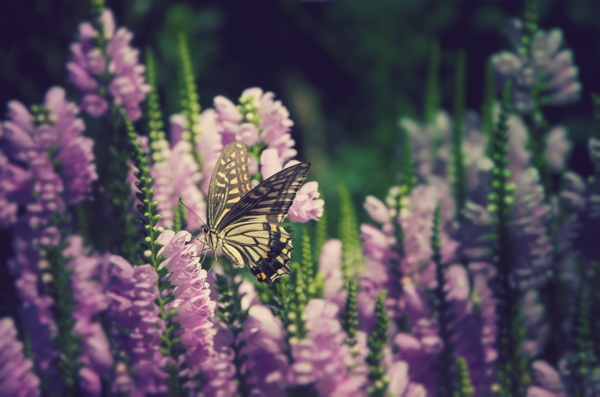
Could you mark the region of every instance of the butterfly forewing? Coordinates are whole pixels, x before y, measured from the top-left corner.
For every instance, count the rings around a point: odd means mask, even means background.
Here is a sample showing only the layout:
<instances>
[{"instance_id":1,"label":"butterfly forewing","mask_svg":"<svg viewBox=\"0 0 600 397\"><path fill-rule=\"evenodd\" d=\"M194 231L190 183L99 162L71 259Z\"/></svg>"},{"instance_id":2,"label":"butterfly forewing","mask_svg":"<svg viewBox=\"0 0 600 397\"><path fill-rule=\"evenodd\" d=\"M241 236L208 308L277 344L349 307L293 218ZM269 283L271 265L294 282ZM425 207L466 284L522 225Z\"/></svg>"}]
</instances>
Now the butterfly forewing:
<instances>
[{"instance_id":1,"label":"butterfly forewing","mask_svg":"<svg viewBox=\"0 0 600 397\"><path fill-rule=\"evenodd\" d=\"M306 178L308 171L310 167L310 163L299 163L283 170L272 176L253 189L236 204L231 209L223 218L221 224L217 225L217 230L221 230L228 225L240 222L256 221L276 224L280 224L286 216L292 204L298 190Z\"/></svg>"},{"instance_id":2,"label":"butterfly forewing","mask_svg":"<svg viewBox=\"0 0 600 397\"><path fill-rule=\"evenodd\" d=\"M222 219L241 198L251 190L250 177L248 173L248 152L245 145L239 142L234 142L225 147L218 160L213 171L207 199L207 216L208 224L212 227L221 223Z\"/></svg>"},{"instance_id":3,"label":"butterfly forewing","mask_svg":"<svg viewBox=\"0 0 600 397\"><path fill-rule=\"evenodd\" d=\"M247 152L241 147L230 148L232 144L227 146L221 158L225 161L219 161L219 170L215 169L209 192L208 204L214 214L208 218L211 232L217 235L224 253L234 264L240 267L247 265L259 281L265 281L269 283L283 275L291 273L287 265L290 260L290 254L293 250L291 237L280 225L287 214L299 189L304 181L310 167L310 163L301 163L287 168L269 178L247 193L239 198L237 191L232 192L231 187L226 186L228 173L223 168L237 169L238 184L242 172L247 173L247 169L240 166L230 166L228 162L247 162ZM223 206L218 200L225 201ZM224 189L225 193L220 192Z\"/></svg>"}]
</instances>

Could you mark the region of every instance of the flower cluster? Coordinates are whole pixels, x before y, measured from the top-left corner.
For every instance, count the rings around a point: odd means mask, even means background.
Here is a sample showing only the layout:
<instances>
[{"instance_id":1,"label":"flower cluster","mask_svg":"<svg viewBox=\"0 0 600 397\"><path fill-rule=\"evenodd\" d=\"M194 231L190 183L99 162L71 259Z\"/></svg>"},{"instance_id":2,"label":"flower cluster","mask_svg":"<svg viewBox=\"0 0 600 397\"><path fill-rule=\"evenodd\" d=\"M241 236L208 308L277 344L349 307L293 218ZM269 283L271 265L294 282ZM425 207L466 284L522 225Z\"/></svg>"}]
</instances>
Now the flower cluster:
<instances>
[{"instance_id":1,"label":"flower cluster","mask_svg":"<svg viewBox=\"0 0 600 397\"><path fill-rule=\"evenodd\" d=\"M387 199L391 207L371 196L367 197L365 208L374 221L382 225L380 229L368 224L361 225L367 269L361 277L361 290L358 297L362 328L368 332L373 323L372 305L378 292L383 288L392 292L385 301L390 318L394 319L393 343L397 353L393 356L394 363L402 362L402 366L412 380L421 383L428 393L436 393L437 374L431 371L444 344L449 342L440 339L437 316L428 298L437 286L431 241L434 211L443 194L435 184L416 186L408 196L401 200L400 211L396 209L399 187L392 188ZM490 389L493 382L491 364L496 357L493 346L494 330L494 309L491 294L487 282L491 279L490 266L484 263L470 263L468 270L456 262L457 242L446 231L441 230L441 258L446 268L445 274L446 283L443 287L454 311L452 343L457 354L466 360L476 390L481 394ZM403 242L397 241L397 229L402 229ZM470 277L474 282L470 287Z\"/></svg>"},{"instance_id":2,"label":"flower cluster","mask_svg":"<svg viewBox=\"0 0 600 397\"><path fill-rule=\"evenodd\" d=\"M145 69L143 65L138 64L139 51L129 46L133 34L124 28L117 29L113 14L110 10L104 10L94 23L85 22L80 25L78 41L71 45L72 60L67 64L70 80L82 94L81 108L92 116L97 117L103 115L108 109L109 103L117 107L122 107L130 119L135 120L141 117L141 111L140 104L145 98L150 89L145 82L144 73Z\"/></svg>"},{"instance_id":3,"label":"flower cluster","mask_svg":"<svg viewBox=\"0 0 600 397\"><path fill-rule=\"evenodd\" d=\"M502 85L503 99L486 98L482 114L465 110L459 83L454 115L437 108L439 100L427 98L426 120L400 119L401 174L384 199L366 195L363 208L370 221L360 224L349 191L339 188L338 235L331 236L317 181L302 183L287 214L286 234L269 213L223 229L215 256L208 254L203 228L212 174L226 145L239 141L248 148L247 171L253 187L270 180L279 172L298 163L289 112L273 93L250 87L235 103L220 95L214 99L214 109L200 110L190 55L183 38L180 42L182 110L170 117L169 139L164 131L152 54L147 57L148 85L129 31L116 28L112 12L94 0L94 21L81 23L67 70L80 95L79 106L67 101L63 88L50 88L42 105L26 106L14 100L8 104L7 119L0 124L0 227L10 229L14 252L7 269L14 282L19 307L0 322L0 395L33 396L44 395L351 396L594 396L600 389L598 337L600 322L592 315L600 306L600 264L597 246L600 188L600 137L589 139L589 155L597 170L588 180L566 169L571 146L566 127L547 125L543 107L575 101L581 89L571 51L562 49L562 32L537 30L532 3L528 2L525 22L513 21L509 33L516 51L492 55L489 94ZM92 197L92 191L112 202L95 202L93 210L115 222L117 235L109 244L86 224L86 208L78 205ZM115 117L101 146L85 135L79 108L93 116ZM251 275L280 259L279 254L291 256L288 276L256 283ZM216 260L222 252L252 268L237 269L227 260ZM132 120L147 119L147 136L139 135ZM600 126L600 97L594 97L595 112ZM427 95L439 98L433 82ZM269 195L264 202L281 211ZM465 76L459 62L457 83ZM142 115L146 95L148 115Z\"/></svg>"},{"instance_id":4,"label":"flower cluster","mask_svg":"<svg viewBox=\"0 0 600 397\"><path fill-rule=\"evenodd\" d=\"M165 330L165 323L159 316L159 309L155 302L158 295L156 284L158 277L156 270L150 265L145 265L134 268L124 258L117 256L111 256L109 269L110 283L106 296L110 299L109 315L114 328L111 332L111 338L117 350L115 372L115 381L113 385L113 391L127 393L157 393L169 391L166 385L167 374L162 370L166 363L160 351L160 339Z\"/></svg>"},{"instance_id":5,"label":"flower cluster","mask_svg":"<svg viewBox=\"0 0 600 397\"><path fill-rule=\"evenodd\" d=\"M190 142L192 135L186 118L180 114L170 116L171 145L165 139L159 144L161 161L156 161L151 170L152 176L156 182L156 193L155 198L159 203L159 211L162 216L161 225L172 229L174 208L178 208L180 197L189 208L185 210L188 230L200 230L200 219L206 219L205 196L207 195L211 176L218 157L224 146L236 140L244 142L249 148L248 170L250 175L255 178L267 179L284 168L299 163L289 159L295 156L294 142L290 134L290 128L293 124L285 107L278 101L273 101L273 93L263 94L259 88L245 90L240 100L242 105L236 106L225 97L216 97L214 101L215 109L205 109L197 118L199 124L195 127L198 134L195 142ZM318 219L323 213L324 200L319 199L318 183L313 181L303 185L298 192L288 215L292 222L305 222ZM200 156L200 164L194 158L194 151Z\"/></svg>"},{"instance_id":6,"label":"flower cluster","mask_svg":"<svg viewBox=\"0 0 600 397\"><path fill-rule=\"evenodd\" d=\"M92 183L97 177L92 149L94 141L82 135L84 125L78 114L77 105L66 101L63 88L55 87L48 91L44 104L31 107L31 112L21 103L14 101L9 104L9 120L2 123L3 157L7 178L6 199L14 199L13 212L18 206L25 210L18 218L14 212L8 221L15 222L15 256L10 263L11 271L17 280L16 284L22 303L23 324L26 331L37 336L31 340L39 373L49 378L49 389L59 392L65 387L55 375L57 363L66 360L81 360L67 365L71 377L81 377L81 387L86 391L100 390L100 376L106 373L112 364L112 358L104 355L107 343L104 331L93 318L106 307L102 287L94 279L101 271L101 259L84 255L80 238L67 235L69 228L67 205L79 203L87 198ZM56 335L63 333L66 341L80 339L83 348L64 352L66 346L62 342L55 343ZM71 305L75 311L69 313Z\"/></svg>"},{"instance_id":7,"label":"flower cluster","mask_svg":"<svg viewBox=\"0 0 600 397\"><path fill-rule=\"evenodd\" d=\"M514 79L516 83L513 98L515 109L520 112L530 112L537 106L536 101L541 100L543 104L559 105L569 103L578 99L581 91L581 85L578 79L578 68L574 65L572 52L567 49L561 49L563 42L563 32L559 29L554 29L548 32L537 30L528 45L523 39L523 21L516 19L512 19L508 33L516 52L503 51L493 56L492 60L502 87L506 79Z\"/></svg>"},{"instance_id":8,"label":"flower cluster","mask_svg":"<svg viewBox=\"0 0 600 397\"><path fill-rule=\"evenodd\" d=\"M33 366L31 360L25 358L23 352L23 345L17 338L17 332L13 320L9 318L2 318L0 321L0 356L1 360L0 369L0 387L4 395L9 396L9 395L21 397L35 397L40 395L39 387L40 381L38 377L31 371Z\"/></svg>"}]
</instances>

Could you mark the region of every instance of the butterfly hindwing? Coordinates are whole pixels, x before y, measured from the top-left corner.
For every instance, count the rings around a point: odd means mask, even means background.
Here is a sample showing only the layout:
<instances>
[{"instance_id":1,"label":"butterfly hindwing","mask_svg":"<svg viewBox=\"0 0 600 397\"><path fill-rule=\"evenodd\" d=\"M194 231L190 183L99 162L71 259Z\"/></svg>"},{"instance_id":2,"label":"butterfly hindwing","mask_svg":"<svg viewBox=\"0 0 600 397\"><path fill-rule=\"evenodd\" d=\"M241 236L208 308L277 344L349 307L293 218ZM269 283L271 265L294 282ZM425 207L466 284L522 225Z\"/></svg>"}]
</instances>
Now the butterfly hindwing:
<instances>
[{"instance_id":1,"label":"butterfly hindwing","mask_svg":"<svg viewBox=\"0 0 600 397\"><path fill-rule=\"evenodd\" d=\"M225 147L218 160L212 173L207 200L207 216L208 224L214 226L219 224L224 216L228 213L235 204L251 190L250 179L248 172L248 152L246 146L242 143L238 142L234 142Z\"/></svg>"},{"instance_id":2,"label":"butterfly hindwing","mask_svg":"<svg viewBox=\"0 0 600 397\"><path fill-rule=\"evenodd\" d=\"M221 221L215 228L223 243L223 251L236 266L247 265L259 281L271 282L280 276L291 273L287 265L290 261L290 254L293 250L291 237L280 224L286 216L292 204L298 190L304 181L310 167L310 163L299 163L283 170L264 181L248 193L225 214L221 217Z\"/></svg>"},{"instance_id":3,"label":"butterfly hindwing","mask_svg":"<svg viewBox=\"0 0 600 397\"><path fill-rule=\"evenodd\" d=\"M231 225L223 234L224 241L223 248L224 252L234 264L241 267L247 265L258 280L270 283L278 277L292 273L287 265L290 261L290 254L293 250L291 237L281 226L264 222L260 230L261 223L252 222Z\"/></svg>"}]
</instances>

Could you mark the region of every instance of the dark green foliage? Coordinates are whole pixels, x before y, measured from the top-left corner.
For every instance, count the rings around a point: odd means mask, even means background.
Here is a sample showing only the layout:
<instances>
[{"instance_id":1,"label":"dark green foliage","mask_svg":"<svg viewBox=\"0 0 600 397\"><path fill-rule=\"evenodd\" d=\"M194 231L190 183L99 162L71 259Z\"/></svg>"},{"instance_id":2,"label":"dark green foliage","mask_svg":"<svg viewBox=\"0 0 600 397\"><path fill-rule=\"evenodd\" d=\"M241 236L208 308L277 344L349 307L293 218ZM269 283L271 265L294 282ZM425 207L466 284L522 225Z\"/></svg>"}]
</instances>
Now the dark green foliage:
<instances>
[{"instance_id":1,"label":"dark green foliage","mask_svg":"<svg viewBox=\"0 0 600 397\"><path fill-rule=\"evenodd\" d=\"M441 99L439 76L440 54L440 47L439 42L436 40L431 43L431 50L427 76L424 112L424 118L426 123L430 123L434 121L441 103Z\"/></svg>"},{"instance_id":2,"label":"dark green foliage","mask_svg":"<svg viewBox=\"0 0 600 397\"><path fill-rule=\"evenodd\" d=\"M130 184L126 181L129 171L128 161L129 159L127 135L121 133L122 124L115 122L115 128L113 132L113 142L109 148L108 173L111 177L106 180L106 189L107 193L105 196L110 202L109 206L113 209L113 215L109 221L111 229L110 236L112 236L111 251L120 254L132 264L136 263L137 259L136 255L139 251L138 243L140 236L136 221L136 215L132 210L134 202ZM116 121L118 116L114 114Z\"/></svg>"},{"instance_id":3,"label":"dark green foliage","mask_svg":"<svg viewBox=\"0 0 600 397\"><path fill-rule=\"evenodd\" d=\"M202 166L202 160L197 150L196 143L200 134L200 113L199 96L197 92L196 82L187 41L184 35L180 33L179 38L179 49L181 66L179 78L180 86L180 93L182 112L186 119L187 125L187 135L183 137L191 143L192 154L201 170Z\"/></svg>"},{"instance_id":4,"label":"dark green foliage","mask_svg":"<svg viewBox=\"0 0 600 397\"><path fill-rule=\"evenodd\" d=\"M594 117L596 129L593 133L594 138L600 139L600 95L592 94L593 110ZM600 162L595 160L595 176L596 178L600 176Z\"/></svg>"},{"instance_id":5,"label":"dark green foliage","mask_svg":"<svg viewBox=\"0 0 600 397\"><path fill-rule=\"evenodd\" d=\"M494 261L497 271L497 277L489 284L497 300L496 307L498 334L496 345L498 353L498 360L497 375L500 387L500 396L514 397L525 396L525 390L524 377L526 373L527 363L521 352L524 330L521 324L520 308L522 299L520 290L512 287L510 281L510 276L513 269L513 248L509 231L510 221L510 209L512 202L512 193L513 188L508 181L509 176L507 152L508 130L507 120L509 116L510 108L511 81L507 80L504 89L500 119L492 139L491 155L494 165L492 172L491 192L489 196L488 210L494 215L492 240L494 253Z\"/></svg>"},{"instance_id":6,"label":"dark green foliage","mask_svg":"<svg viewBox=\"0 0 600 397\"><path fill-rule=\"evenodd\" d=\"M409 178L405 178L398 191L398 194L392 207L396 214L393 218L393 222L396 230L396 243L392 248L398 255L397 260L390 261L390 267L389 272L391 280L391 284L397 287L388 291L394 299L398 299L403 293L401 262L405 255L404 248L404 230L402 224L400 223L398 214L403 210L403 198L408 198L413 187L416 182L416 178ZM408 315L405 313L399 316L396 316L393 320L399 332L409 332L408 319ZM414 175L414 167L410 159L405 162L408 175Z\"/></svg>"},{"instance_id":7,"label":"dark green foliage","mask_svg":"<svg viewBox=\"0 0 600 397\"><path fill-rule=\"evenodd\" d=\"M302 266L303 270L304 284L306 287L305 293L308 295L308 299L315 298L317 290L316 280L317 274L317 269L312 257L312 246L310 242L310 237L307 228L303 226L302 231L302 245L301 243L302 251Z\"/></svg>"},{"instance_id":8,"label":"dark green foliage","mask_svg":"<svg viewBox=\"0 0 600 397\"><path fill-rule=\"evenodd\" d=\"M173 231L177 233L178 232L186 229L186 224L187 212L185 208L181 202L177 206L173 208Z\"/></svg>"},{"instance_id":9,"label":"dark green foliage","mask_svg":"<svg viewBox=\"0 0 600 397\"><path fill-rule=\"evenodd\" d=\"M521 46L519 51L522 55L527 57L531 56L531 44L534 36L538 29L538 20L537 7L536 0L525 0L525 5L523 23L523 34L521 37Z\"/></svg>"},{"instance_id":10,"label":"dark green foliage","mask_svg":"<svg viewBox=\"0 0 600 397\"><path fill-rule=\"evenodd\" d=\"M59 229L61 233L61 240L59 245L40 250L40 263L46 263L47 267L41 271L42 289L54 300L50 310L57 327L57 332L53 336L53 341L59 353L54 364L58 368L58 373L65 386L64 396L72 397L78 396L80 392L80 383L79 370L83 366L79 358L82 350L81 343L81 337L73 331L76 322L73 316L75 309L71 279L72 270L64 267L72 258L63 256L63 251L69 246L64 237L70 232L69 219L67 215L54 213L51 219L51 224ZM35 338L35 334L30 336Z\"/></svg>"},{"instance_id":11,"label":"dark green foliage","mask_svg":"<svg viewBox=\"0 0 600 397\"><path fill-rule=\"evenodd\" d=\"M138 180L135 184L139 191L135 196L142 202L137 207L141 217L141 222L143 231L140 235L140 240L137 245L139 252L139 257L144 257L149 258L153 267L157 268L160 263L157 255L160 248L156 241L160 233L157 223L160 219L160 214L157 213L158 201L152 201L154 193L152 177L150 175L150 169L146 155L137 139L137 134L133 125L124 112L120 111L122 116L127 130L127 134L132 150L132 161L138 170L135 175Z\"/></svg>"},{"instance_id":12,"label":"dark green foliage","mask_svg":"<svg viewBox=\"0 0 600 397\"><path fill-rule=\"evenodd\" d=\"M362 244L359 231L359 227L356 215L356 211L349 192L345 186L339 186L338 191L340 202L340 210L339 237L343 245L343 258L342 269L344 276L346 282L356 274L361 271L364 265L362 254Z\"/></svg>"},{"instance_id":13,"label":"dark green foliage","mask_svg":"<svg viewBox=\"0 0 600 397\"><path fill-rule=\"evenodd\" d=\"M496 97L495 92L496 92L495 73L493 64L489 58L485 66L485 75L483 99L481 110L482 116L482 125L483 133L486 138L490 142L494 129L494 105L496 101Z\"/></svg>"},{"instance_id":14,"label":"dark green foliage","mask_svg":"<svg viewBox=\"0 0 600 397\"><path fill-rule=\"evenodd\" d=\"M462 149L465 130L465 81L466 67L465 52L461 51L458 56L456 65L455 78L454 117L453 123L451 147L452 153L452 173L451 178L455 200L456 212L459 217L466 203L468 190L466 178L466 174Z\"/></svg>"},{"instance_id":15,"label":"dark green foliage","mask_svg":"<svg viewBox=\"0 0 600 397\"><path fill-rule=\"evenodd\" d=\"M367 390L370 396L379 397L384 397L389 381L386 372L386 367L382 362L384 349L387 345L388 337L388 331L390 324L387 311L384 306L387 291L383 290L379 295L376 301L375 310L376 320L374 329L367 342L369 351L366 361L369 367L369 373L368 378L371 384Z\"/></svg>"},{"instance_id":16,"label":"dark green foliage","mask_svg":"<svg viewBox=\"0 0 600 397\"><path fill-rule=\"evenodd\" d=\"M454 392L453 397L470 397L474 396L475 391L471 381L467 360L460 356L456 356L455 362L456 370L458 378L458 387Z\"/></svg>"},{"instance_id":17,"label":"dark green foliage","mask_svg":"<svg viewBox=\"0 0 600 397\"><path fill-rule=\"evenodd\" d=\"M582 272L581 284L578 290L574 326L572 333L573 342L572 345L572 353L568 358L567 365L570 390L573 397L586 397L586 381L591 374L597 362L597 359L594 353L594 348L591 334L590 313L590 293L588 272Z\"/></svg>"},{"instance_id":18,"label":"dark green foliage","mask_svg":"<svg viewBox=\"0 0 600 397\"><path fill-rule=\"evenodd\" d=\"M342 326L347 335L345 343L352 347L357 343L356 336L356 332L358 324L357 292L357 286L355 281L351 279L348 281L347 290L347 296L345 306L341 316L342 318Z\"/></svg>"},{"instance_id":19,"label":"dark green foliage","mask_svg":"<svg viewBox=\"0 0 600 397\"><path fill-rule=\"evenodd\" d=\"M302 385L286 388L286 395L289 397L321 397L319 393L314 384L310 384Z\"/></svg>"},{"instance_id":20,"label":"dark green foliage","mask_svg":"<svg viewBox=\"0 0 600 397\"><path fill-rule=\"evenodd\" d=\"M316 222L315 233L315 240L314 249L315 257L319 257L322 250L324 243L329 239L328 228L327 213L325 207L323 213L320 219Z\"/></svg>"},{"instance_id":21,"label":"dark green foliage","mask_svg":"<svg viewBox=\"0 0 600 397\"><path fill-rule=\"evenodd\" d=\"M590 313L600 313L600 288L596 287L600 285L600 262L596 261L589 261L590 271L590 278L589 282L592 287L589 292L589 297L591 302ZM600 316L594 315L591 319L591 332L593 339L593 347L596 357L600 357Z\"/></svg>"},{"instance_id":22,"label":"dark green foliage","mask_svg":"<svg viewBox=\"0 0 600 397\"><path fill-rule=\"evenodd\" d=\"M286 292L287 304L284 313L288 341L296 341L304 337L307 331L305 324L304 310L308 301L308 297L306 293L307 288L306 281L305 270L299 262L291 262L290 267L293 273L287 278L279 279L277 285L283 286L282 280L290 280L287 284L287 294Z\"/></svg>"},{"instance_id":23,"label":"dark green foliage","mask_svg":"<svg viewBox=\"0 0 600 397\"><path fill-rule=\"evenodd\" d=\"M227 326L232 333L233 339L230 345L234 353L234 357L232 361L236 369L236 377L238 388L238 395L244 397L250 396L254 386L249 381L250 371L244 369L244 364L248 359L247 355L243 354L242 350L246 345L245 341L240 340L240 335L243 331L243 326L248 316L248 310L242 310L241 301L244 295L239 292L239 288L243 281L241 277L236 281L236 275L240 273L238 269L235 269L231 266L224 266L225 275L216 274L215 284L215 288L219 294L217 300L219 303L216 313L218 320Z\"/></svg>"},{"instance_id":24,"label":"dark green foliage","mask_svg":"<svg viewBox=\"0 0 600 397\"><path fill-rule=\"evenodd\" d=\"M592 92L591 99L592 97L593 112L596 128L593 134L596 138L600 138L600 95L593 93Z\"/></svg>"},{"instance_id":25,"label":"dark green foliage","mask_svg":"<svg viewBox=\"0 0 600 397\"><path fill-rule=\"evenodd\" d=\"M401 167L401 189L400 196L409 194L417 183L412 156L412 151L410 137L405 128L404 129L400 123L400 137L402 150Z\"/></svg>"},{"instance_id":26,"label":"dark green foliage","mask_svg":"<svg viewBox=\"0 0 600 397\"><path fill-rule=\"evenodd\" d=\"M308 297L305 292L306 291L305 278L301 264L297 262L291 262L289 266L293 273L288 277L282 277L270 285L264 284L259 284L257 288L261 302L270 308L273 314L281 320L283 325L286 330L286 339L289 345L304 337L307 331L303 312L308 301ZM288 350L288 359L292 360L291 354Z\"/></svg>"},{"instance_id":27,"label":"dark green foliage","mask_svg":"<svg viewBox=\"0 0 600 397\"><path fill-rule=\"evenodd\" d=\"M439 330L439 336L443 343L443 347L438 356L438 361L435 368L438 372L437 391L437 397L453 397L455 389L457 389L455 384L457 380L455 365L454 348L452 340L453 331L451 324L455 317L452 311L451 303L447 298L448 291L445 290L446 281L442 261L440 241L440 224L441 220L440 209L441 208L437 207L434 214L434 219L432 239L432 260L436 266L436 280L437 284L434 290L434 314L437 319Z\"/></svg>"},{"instance_id":28,"label":"dark green foliage","mask_svg":"<svg viewBox=\"0 0 600 397\"><path fill-rule=\"evenodd\" d=\"M525 115L525 120L529 130L529 134L528 147L532 155L532 165L537 168L546 193L550 192L551 186L550 176L545 152L544 138L549 126L549 122L545 119L542 109L545 103L543 92L546 88L544 82L539 82L533 85L530 92L533 102L533 107L531 111ZM536 0L527 0L524 5L523 29L523 33L521 37L521 45L519 49L520 54L529 58L534 56L531 53L531 45L533 38L538 30L538 17ZM544 77L537 74L536 79L540 79Z\"/></svg>"},{"instance_id":29,"label":"dark green foliage","mask_svg":"<svg viewBox=\"0 0 600 397\"><path fill-rule=\"evenodd\" d=\"M149 48L146 51L146 76L148 84L151 88L146 101L146 114L148 121L148 134L150 142L151 156L153 163L162 160L160 153L166 137L164 130L163 114L160 105L156 82L156 64L153 51Z\"/></svg>"},{"instance_id":30,"label":"dark green foliage","mask_svg":"<svg viewBox=\"0 0 600 397\"><path fill-rule=\"evenodd\" d=\"M90 13L92 17L96 17L100 15L105 8L105 1L103 0L90 0Z\"/></svg>"}]
</instances>

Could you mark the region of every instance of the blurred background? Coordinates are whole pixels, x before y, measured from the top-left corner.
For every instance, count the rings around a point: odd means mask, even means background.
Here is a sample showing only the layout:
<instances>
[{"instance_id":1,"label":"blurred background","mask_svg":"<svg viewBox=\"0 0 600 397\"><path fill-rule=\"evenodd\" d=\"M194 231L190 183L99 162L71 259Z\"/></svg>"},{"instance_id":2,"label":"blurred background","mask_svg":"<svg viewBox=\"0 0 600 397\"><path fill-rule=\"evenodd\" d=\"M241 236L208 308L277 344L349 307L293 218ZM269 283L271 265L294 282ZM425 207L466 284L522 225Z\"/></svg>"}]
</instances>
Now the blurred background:
<instances>
[{"instance_id":1,"label":"blurred background","mask_svg":"<svg viewBox=\"0 0 600 397\"><path fill-rule=\"evenodd\" d=\"M288 109L295 124L292 132L302 160L313 162L312 178L321 182L326 196L330 193L326 187L342 183L347 185L358 206L368 193L381 197L394 182L398 163L395 149L398 138L397 121L400 116L422 117L428 59L432 40L437 39L441 46L442 108L452 110L454 67L458 50L465 49L467 56L467 108L479 111L482 99L485 63L490 54L509 47L503 32L509 18L522 16L523 3L519 1L373 1L299 2L295 0L240 2L145 0L107 1L107 6L114 10L118 25L126 27L134 33L133 44L142 50L152 46L158 58L158 82L166 116L179 112L177 74L178 63L177 38L180 31L189 37L202 108L211 107L215 95L223 95L235 101L245 88L256 86L275 93ZM65 65L80 22L89 18L87 1L73 0L39 1L4 1L0 19L0 103L4 106L11 98L37 104L51 85L58 84L69 88ZM567 47L572 48L583 86L582 99L576 104L558 108L547 115L551 123L559 121L567 125L575 146L569 166L586 177L593 168L587 157L584 140L592 127L590 93L600 91L600 41L590 39L600 32L600 2L582 1L539 1L540 29L559 27L563 30Z\"/></svg>"}]
</instances>

